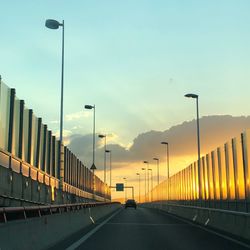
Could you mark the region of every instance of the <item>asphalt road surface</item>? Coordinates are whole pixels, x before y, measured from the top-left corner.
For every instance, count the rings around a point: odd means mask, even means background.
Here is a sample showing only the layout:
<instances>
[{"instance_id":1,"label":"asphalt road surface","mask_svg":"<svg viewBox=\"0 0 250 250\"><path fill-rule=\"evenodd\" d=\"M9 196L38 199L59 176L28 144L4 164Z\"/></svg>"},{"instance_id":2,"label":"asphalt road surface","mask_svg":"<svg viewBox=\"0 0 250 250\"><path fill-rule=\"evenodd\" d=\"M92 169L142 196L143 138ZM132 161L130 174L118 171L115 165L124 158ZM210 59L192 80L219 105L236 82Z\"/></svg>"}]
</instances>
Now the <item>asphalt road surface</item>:
<instances>
[{"instance_id":1,"label":"asphalt road surface","mask_svg":"<svg viewBox=\"0 0 250 250\"><path fill-rule=\"evenodd\" d=\"M132 207L127 209L122 209L110 219L98 224L94 227L86 234L81 235L78 239L71 240L64 242L64 246L58 246L58 248L70 250L74 249L91 250L174 250L237 250L250 249L248 248L221 236L205 230L200 227L195 226L177 218L157 210L142 208L133 209Z\"/></svg>"}]
</instances>

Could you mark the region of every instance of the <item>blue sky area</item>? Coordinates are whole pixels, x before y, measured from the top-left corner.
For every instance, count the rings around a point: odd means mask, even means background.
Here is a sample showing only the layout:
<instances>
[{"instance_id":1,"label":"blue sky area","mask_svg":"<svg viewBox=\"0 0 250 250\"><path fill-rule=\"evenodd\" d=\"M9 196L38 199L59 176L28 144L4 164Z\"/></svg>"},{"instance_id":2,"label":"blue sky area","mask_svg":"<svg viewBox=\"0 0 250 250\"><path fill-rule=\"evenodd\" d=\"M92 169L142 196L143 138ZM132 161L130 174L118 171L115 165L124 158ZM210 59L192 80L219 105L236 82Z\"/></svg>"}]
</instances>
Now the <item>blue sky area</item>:
<instances>
[{"instance_id":1,"label":"blue sky area","mask_svg":"<svg viewBox=\"0 0 250 250\"><path fill-rule=\"evenodd\" d=\"M58 131L60 91L61 37L61 30L48 30L44 25L46 19L50 18L65 21L65 128L69 134L87 134L92 132L92 116L82 108L86 104L96 104L97 124L97 132L115 133L114 141L126 146L140 133L150 130L165 130L172 126L195 117L195 103L183 97L189 91L200 95L200 116L226 114L237 116L249 115L250 69L250 0L216 0L202 1L198 0L146 1L138 0L77 1L59 0L13 1L1 1L0 28L1 32L0 47L0 74L7 85L16 88L18 97L24 99L29 107L48 124L53 131Z\"/></svg>"}]
</instances>

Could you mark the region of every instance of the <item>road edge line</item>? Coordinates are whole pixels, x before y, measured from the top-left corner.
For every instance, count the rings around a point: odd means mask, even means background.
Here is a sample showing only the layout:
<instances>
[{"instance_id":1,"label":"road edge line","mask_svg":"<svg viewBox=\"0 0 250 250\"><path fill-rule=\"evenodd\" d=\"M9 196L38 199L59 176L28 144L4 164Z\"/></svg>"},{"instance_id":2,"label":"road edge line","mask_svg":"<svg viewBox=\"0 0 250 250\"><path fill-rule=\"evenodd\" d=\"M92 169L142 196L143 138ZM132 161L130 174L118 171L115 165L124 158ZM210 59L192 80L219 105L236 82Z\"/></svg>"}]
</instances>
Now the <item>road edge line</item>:
<instances>
[{"instance_id":1,"label":"road edge line","mask_svg":"<svg viewBox=\"0 0 250 250\"><path fill-rule=\"evenodd\" d=\"M164 213L173 217L180 220L180 221L187 222L185 223L190 224L203 230L216 235L233 242L237 244L250 249L250 245L246 243L240 241L224 234L222 233L217 232L212 230L213 229L206 228L192 221L190 221L187 219L180 217L179 216L168 212L160 209L158 210L164 214Z\"/></svg>"},{"instance_id":2,"label":"road edge line","mask_svg":"<svg viewBox=\"0 0 250 250\"><path fill-rule=\"evenodd\" d=\"M117 211L101 223L97 225L97 226L87 233L81 238L77 241L73 243L73 244L66 248L66 250L73 250L80 246L83 243L95 233L110 220L119 213L120 213L122 209L118 209L118 211Z\"/></svg>"}]
</instances>

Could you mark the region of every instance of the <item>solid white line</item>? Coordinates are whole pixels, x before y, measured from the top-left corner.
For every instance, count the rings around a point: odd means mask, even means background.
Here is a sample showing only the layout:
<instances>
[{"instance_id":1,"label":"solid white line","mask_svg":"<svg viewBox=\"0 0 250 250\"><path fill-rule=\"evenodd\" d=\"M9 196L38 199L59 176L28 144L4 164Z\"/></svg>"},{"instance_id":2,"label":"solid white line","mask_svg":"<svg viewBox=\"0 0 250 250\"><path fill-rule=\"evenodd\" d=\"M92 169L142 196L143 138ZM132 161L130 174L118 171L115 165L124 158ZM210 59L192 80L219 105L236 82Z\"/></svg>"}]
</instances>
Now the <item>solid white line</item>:
<instances>
[{"instance_id":1,"label":"solid white line","mask_svg":"<svg viewBox=\"0 0 250 250\"><path fill-rule=\"evenodd\" d=\"M195 223L197 222L190 221L187 219L179 217L174 214L168 213L169 212L162 210L158 210L161 211L164 215L164 213L175 218L194 226L199 228L203 230L216 235L222 238L226 239L242 246L246 247L250 249L250 245L246 243L240 241L236 239L232 238L231 237L218 232L214 231L211 229L205 228L205 227L198 224Z\"/></svg>"},{"instance_id":2,"label":"solid white line","mask_svg":"<svg viewBox=\"0 0 250 250\"><path fill-rule=\"evenodd\" d=\"M104 221L100 224L97 225L94 229L90 231L81 238L66 249L67 250L73 250L80 246L83 243L89 238L103 226L111 219L115 216L120 212L121 212L122 209L120 209L117 211Z\"/></svg>"},{"instance_id":3,"label":"solid white line","mask_svg":"<svg viewBox=\"0 0 250 250\"><path fill-rule=\"evenodd\" d=\"M107 225L122 225L137 226L191 226L189 225L185 223L186 224L178 223L171 223L167 224L153 223L107 223Z\"/></svg>"}]
</instances>

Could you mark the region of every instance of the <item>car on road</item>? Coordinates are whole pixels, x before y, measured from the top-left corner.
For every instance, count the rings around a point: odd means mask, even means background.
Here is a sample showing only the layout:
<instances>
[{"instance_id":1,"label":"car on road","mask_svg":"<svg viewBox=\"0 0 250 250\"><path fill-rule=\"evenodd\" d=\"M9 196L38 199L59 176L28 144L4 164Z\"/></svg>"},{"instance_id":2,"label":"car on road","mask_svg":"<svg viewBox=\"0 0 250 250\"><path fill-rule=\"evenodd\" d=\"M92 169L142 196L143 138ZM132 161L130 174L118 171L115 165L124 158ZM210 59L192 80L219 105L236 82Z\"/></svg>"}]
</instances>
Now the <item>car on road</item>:
<instances>
[{"instance_id":1,"label":"car on road","mask_svg":"<svg viewBox=\"0 0 250 250\"><path fill-rule=\"evenodd\" d=\"M137 206L137 205L134 199L128 199L125 204L125 209L128 207L134 207L136 210Z\"/></svg>"}]
</instances>

